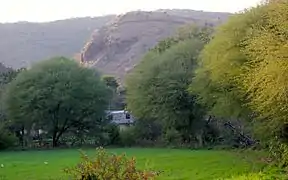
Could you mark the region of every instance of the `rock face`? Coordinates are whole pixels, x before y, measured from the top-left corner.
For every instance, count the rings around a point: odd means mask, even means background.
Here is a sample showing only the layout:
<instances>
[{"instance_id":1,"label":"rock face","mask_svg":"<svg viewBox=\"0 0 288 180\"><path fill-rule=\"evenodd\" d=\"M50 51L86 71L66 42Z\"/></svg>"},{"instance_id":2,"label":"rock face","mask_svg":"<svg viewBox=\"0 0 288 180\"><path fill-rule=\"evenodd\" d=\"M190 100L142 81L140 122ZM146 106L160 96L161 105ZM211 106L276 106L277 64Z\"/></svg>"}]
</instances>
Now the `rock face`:
<instances>
[{"instance_id":1,"label":"rock face","mask_svg":"<svg viewBox=\"0 0 288 180\"><path fill-rule=\"evenodd\" d=\"M89 66L95 67L106 74L113 75L121 79L122 80L126 73L130 71L139 61L144 54L161 40L170 36L173 35L178 28L186 24L190 24L194 23L198 25L203 25L207 23L214 25L225 21L230 14L226 13L216 13L187 10L159 10L157 11L149 12L137 11L118 16L110 23L94 32L91 39L82 50L81 59L83 63L89 63Z\"/></svg>"}]
</instances>

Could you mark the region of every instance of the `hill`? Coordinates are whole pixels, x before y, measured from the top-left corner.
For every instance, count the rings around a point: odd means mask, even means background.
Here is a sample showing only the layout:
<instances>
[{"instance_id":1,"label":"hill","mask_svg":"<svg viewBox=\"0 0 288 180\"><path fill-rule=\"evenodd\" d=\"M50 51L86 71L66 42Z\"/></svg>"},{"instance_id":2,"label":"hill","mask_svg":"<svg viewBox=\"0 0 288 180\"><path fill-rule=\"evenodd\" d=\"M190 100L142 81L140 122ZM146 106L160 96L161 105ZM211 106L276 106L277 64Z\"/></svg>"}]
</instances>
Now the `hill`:
<instances>
[{"instance_id":1,"label":"hill","mask_svg":"<svg viewBox=\"0 0 288 180\"><path fill-rule=\"evenodd\" d=\"M98 17L93 18L89 17L81 18L76 18L44 23L32 23L28 22L8 23L0 24L0 62L6 66L15 68L26 67L33 63L53 56L62 55L70 57L74 56L78 52L79 52L91 35L94 30L101 27L115 17L113 14L108 16Z\"/></svg>"},{"instance_id":2,"label":"hill","mask_svg":"<svg viewBox=\"0 0 288 180\"><path fill-rule=\"evenodd\" d=\"M178 9L165 10L166 9L150 12L136 11L117 16L113 15L92 18L90 17L69 19L43 23L36 23L24 22L0 24L0 63L7 67L18 68L27 67L36 62L55 56L62 56L73 57L80 52L82 53L82 61L89 62L91 66L100 69L103 73L114 75L122 79L126 73L135 66L148 49L156 45L158 41L170 36L182 25L194 23L200 25L207 23L216 25L225 21L230 14L228 13L209 12Z\"/></svg>"},{"instance_id":3,"label":"hill","mask_svg":"<svg viewBox=\"0 0 288 180\"><path fill-rule=\"evenodd\" d=\"M1 62L0 64L0 74L3 73L5 73L11 70L13 69L5 67Z\"/></svg>"},{"instance_id":4,"label":"hill","mask_svg":"<svg viewBox=\"0 0 288 180\"><path fill-rule=\"evenodd\" d=\"M157 44L157 42L173 34L180 27L186 24L193 24L202 25L206 24L217 25L226 20L230 14L228 13L208 12L188 10L183 10L174 9L170 10L159 10L151 12L137 11L131 12L118 16L110 23L94 32L90 40L82 50L81 59L84 63L89 63L89 66L95 67L101 70L103 73L113 75L123 80L124 75L132 69L139 61L144 54L151 48Z\"/></svg>"}]
</instances>

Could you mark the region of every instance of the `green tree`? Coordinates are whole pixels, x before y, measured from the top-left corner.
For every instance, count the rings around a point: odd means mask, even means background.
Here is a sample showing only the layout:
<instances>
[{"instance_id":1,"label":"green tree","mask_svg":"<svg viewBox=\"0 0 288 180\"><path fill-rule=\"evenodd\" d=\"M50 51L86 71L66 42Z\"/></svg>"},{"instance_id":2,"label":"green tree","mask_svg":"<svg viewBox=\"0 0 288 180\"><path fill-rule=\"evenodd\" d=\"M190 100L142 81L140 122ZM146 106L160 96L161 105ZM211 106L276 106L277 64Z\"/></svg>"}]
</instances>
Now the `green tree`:
<instances>
[{"instance_id":1,"label":"green tree","mask_svg":"<svg viewBox=\"0 0 288 180\"><path fill-rule=\"evenodd\" d=\"M15 132L19 131L19 129L16 124L10 123L12 122L7 119L5 108L4 110L4 104L2 96L5 91L5 89L9 83L15 79L20 72L26 70L23 68L21 69L14 70L12 69L8 69L8 70L1 73L0 76L0 133L1 131L0 136L1 141L0 144L2 143L1 147L3 148L11 146L15 141L15 136L14 138ZM19 133L18 136L21 143L22 138L23 139L21 135Z\"/></svg>"},{"instance_id":2,"label":"green tree","mask_svg":"<svg viewBox=\"0 0 288 180\"><path fill-rule=\"evenodd\" d=\"M115 77L106 75L102 77L102 79L106 85L106 86L112 90L113 94L113 96L110 102L109 103L109 109L114 109L114 110L118 109L122 109L121 110L125 108L124 99L125 99L125 95L122 94L121 86L118 83Z\"/></svg>"},{"instance_id":3,"label":"green tree","mask_svg":"<svg viewBox=\"0 0 288 180\"><path fill-rule=\"evenodd\" d=\"M190 25L185 25L179 28L174 38L175 39L177 39L177 41L181 41L189 39L198 39L207 44L210 40L214 31L214 29L212 25L206 24L203 26L198 26L194 24L188 24Z\"/></svg>"},{"instance_id":4,"label":"green tree","mask_svg":"<svg viewBox=\"0 0 288 180\"><path fill-rule=\"evenodd\" d=\"M10 83L7 88L5 102L8 118L15 122L20 123L29 131L34 123L47 130L52 134L53 142L54 147L58 145L60 137L70 128L82 126L93 124L99 130L104 121L103 117L104 111L107 107L111 93L102 81L98 73L91 69L81 67L75 62L69 59L62 57L57 57L52 59L45 61L35 65L30 69L22 72L17 76L15 80Z\"/></svg>"},{"instance_id":5,"label":"green tree","mask_svg":"<svg viewBox=\"0 0 288 180\"><path fill-rule=\"evenodd\" d=\"M16 138L12 132L8 130L6 125L2 122L0 122L0 150L2 150L10 147L14 145L17 139Z\"/></svg>"},{"instance_id":6,"label":"green tree","mask_svg":"<svg viewBox=\"0 0 288 180\"><path fill-rule=\"evenodd\" d=\"M119 85L117 81L114 76L108 76L106 75L102 77L103 80L107 87L111 88L112 90L116 92L118 87L119 87Z\"/></svg>"},{"instance_id":7,"label":"green tree","mask_svg":"<svg viewBox=\"0 0 288 180\"><path fill-rule=\"evenodd\" d=\"M138 119L154 119L162 123L165 130L170 132L170 129L174 129L182 134L183 141L191 141L199 128L198 127L203 121L202 112L195 101L195 97L189 94L187 90L193 76L193 70L195 66L198 55L204 44L202 41L195 39L192 40L182 41L165 50L161 53L151 50L127 78L127 98L128 108ZM160 46L164 45L160 42Z\"/></svg>"},{"instance_id":8,"label":"green tree","mask_svg":"<svg viewBox=\"0 0 288 180\"><path fill-rule=\"evenodd\" d=\"M3 105L2 94L3 94L5 89L8 84L16 78L19 73L25 70L24 68L20 68L22 69L18 69L16 70L10 69L7 71L0 73L0 119L4 120L6 119L5 114L3 107Z\"/></svg>"},{"instance_id":9,"label":"green tree","mask_svg":"<svg viewBox=\"0 0 288 180\"><path fill-rule=\"evenodd\" d=\"M12 81L14 79L15 79L18 74L23 71L27 69L23 68L19 68L21 69L14 70L12 69L5 72L2 72L0 75L0 83L1 87L5 86L6 85Z\"/></svg>"}]
</instances>

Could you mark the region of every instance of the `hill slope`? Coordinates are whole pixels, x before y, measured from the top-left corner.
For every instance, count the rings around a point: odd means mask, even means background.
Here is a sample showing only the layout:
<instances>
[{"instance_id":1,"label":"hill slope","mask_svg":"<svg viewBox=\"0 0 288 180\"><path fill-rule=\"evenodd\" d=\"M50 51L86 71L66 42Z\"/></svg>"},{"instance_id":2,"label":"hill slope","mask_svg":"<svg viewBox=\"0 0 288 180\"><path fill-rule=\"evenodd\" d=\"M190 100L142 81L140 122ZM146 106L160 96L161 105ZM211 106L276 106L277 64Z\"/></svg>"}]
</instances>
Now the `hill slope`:
<instances>
[{"instance_id":1,"label":"hill slope","mask_svg":"<svg viewBox=\"0 0 288 180\"><path fill-rule=\"evenodd\" d=\"M206 23L216 25L225 21L230 14L228 13L220 13L186 10L179 10L161 10L150 12L137 11L128 13L117 17L114 21L94 32L91 39L83 49L81 59L84 62L89 62L90 66L98 68L104 73L116 76L121 79L123 79L124 75L136 65L147 50L156 45L158 41L172 35L180 27L186 24L192 24L203 25Z\"/></svg>"},{"instance_id":2,"label":"hill slope","mask_svg":"<svg viewBox=\"0 0 288 180\"><path fill-rule=\"evenodd\" d=\"M5 67L1 62L0 64L0 74L3 73L5 73L11 70L13 69Z\"/></svg>"},{"instance_id":3,"label":"hill slope","mask_svg":"<svg viewBox=\"0 0 288 180\"><path fill-rule=\"evenodd\" d=\"M0 62L6 66L15 68L26 67L33 63L53 56L62 55L72 57L82 48L91 35L94 30L101 27L116 16L112 15L111 16L107 16L92 18L89 17L85 18L79 18L63 20L45 23L31 23L27 22L11 23L0 24Z\"/></svg>"}]
</instances>

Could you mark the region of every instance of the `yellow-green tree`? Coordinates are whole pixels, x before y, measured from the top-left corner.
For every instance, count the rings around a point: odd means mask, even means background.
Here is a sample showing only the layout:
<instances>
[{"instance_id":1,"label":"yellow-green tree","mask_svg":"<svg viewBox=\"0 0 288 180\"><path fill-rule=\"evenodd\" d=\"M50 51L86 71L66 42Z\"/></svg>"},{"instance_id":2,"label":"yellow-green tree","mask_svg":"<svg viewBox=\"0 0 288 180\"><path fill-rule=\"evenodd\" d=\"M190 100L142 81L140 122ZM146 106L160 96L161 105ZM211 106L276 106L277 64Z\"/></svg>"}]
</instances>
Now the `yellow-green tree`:
<instances>
[{"instance_id":1,"label":"yellow-green tree","mask_svg":"<svg viewBox=\"0 0 288 180\"><path fill-rule=\"evenodd\" d=\"M247 40L247 46L243 51L249 59L245 66L244 72L241 76L243 88L248 94L249 99L252 109L259 113L264 119L273 119L271 125L279 125L288 123L287 116L288 118L288 96L287 92L288 88L288 41L288 1L272 1L263 7L261 14L261 20L253 25L251 29L250 36Z\"/></svg>"},{"instance_id":2,"label":"yellow-green tree","mask_svg":"<svg viewBox=\"0 0 288 180\"><path fill-rule=\"evenodd\" d=\"M244 95L239 86L239 79L242 72L242 67L248 60L247 56L241 51L246 45L246 37L250 32L250 28L259 18L258 9L253 9L245 13L236 15L235 15L229 19L227 23L217 29L212 40L206 45L199 58L199 66L195 73L196 74L191 85L190 90L194 93L198 94L200 102L201 102L210 108L210 113L220 118L232 118L247 117L249 111L250 110L243 106L245 100Z\"/></svg>"},{"instance_id":3,"label":"yellow-green tree","mask_svg":"<svg viewBox=\"0 0 288 180\"><path fill-rule=\"evenodd\" d=\"M224 25L219 28L210 42L205 48L202 53L199 62L199 67L190 89L199 95L199 100L210 108L210 113L219 117L230 118L241 118L251 122L255 119L258 128L256 132L260 132L261 138L265 137L265 140L270 140L281 143L280 147L284 147L281 152L281 159L285 158L285 148L288 138L288 104L287 86L288 74L288 0L271 0L265 2L261 5L234 16Z\"/></svg>"}]
</instances>

